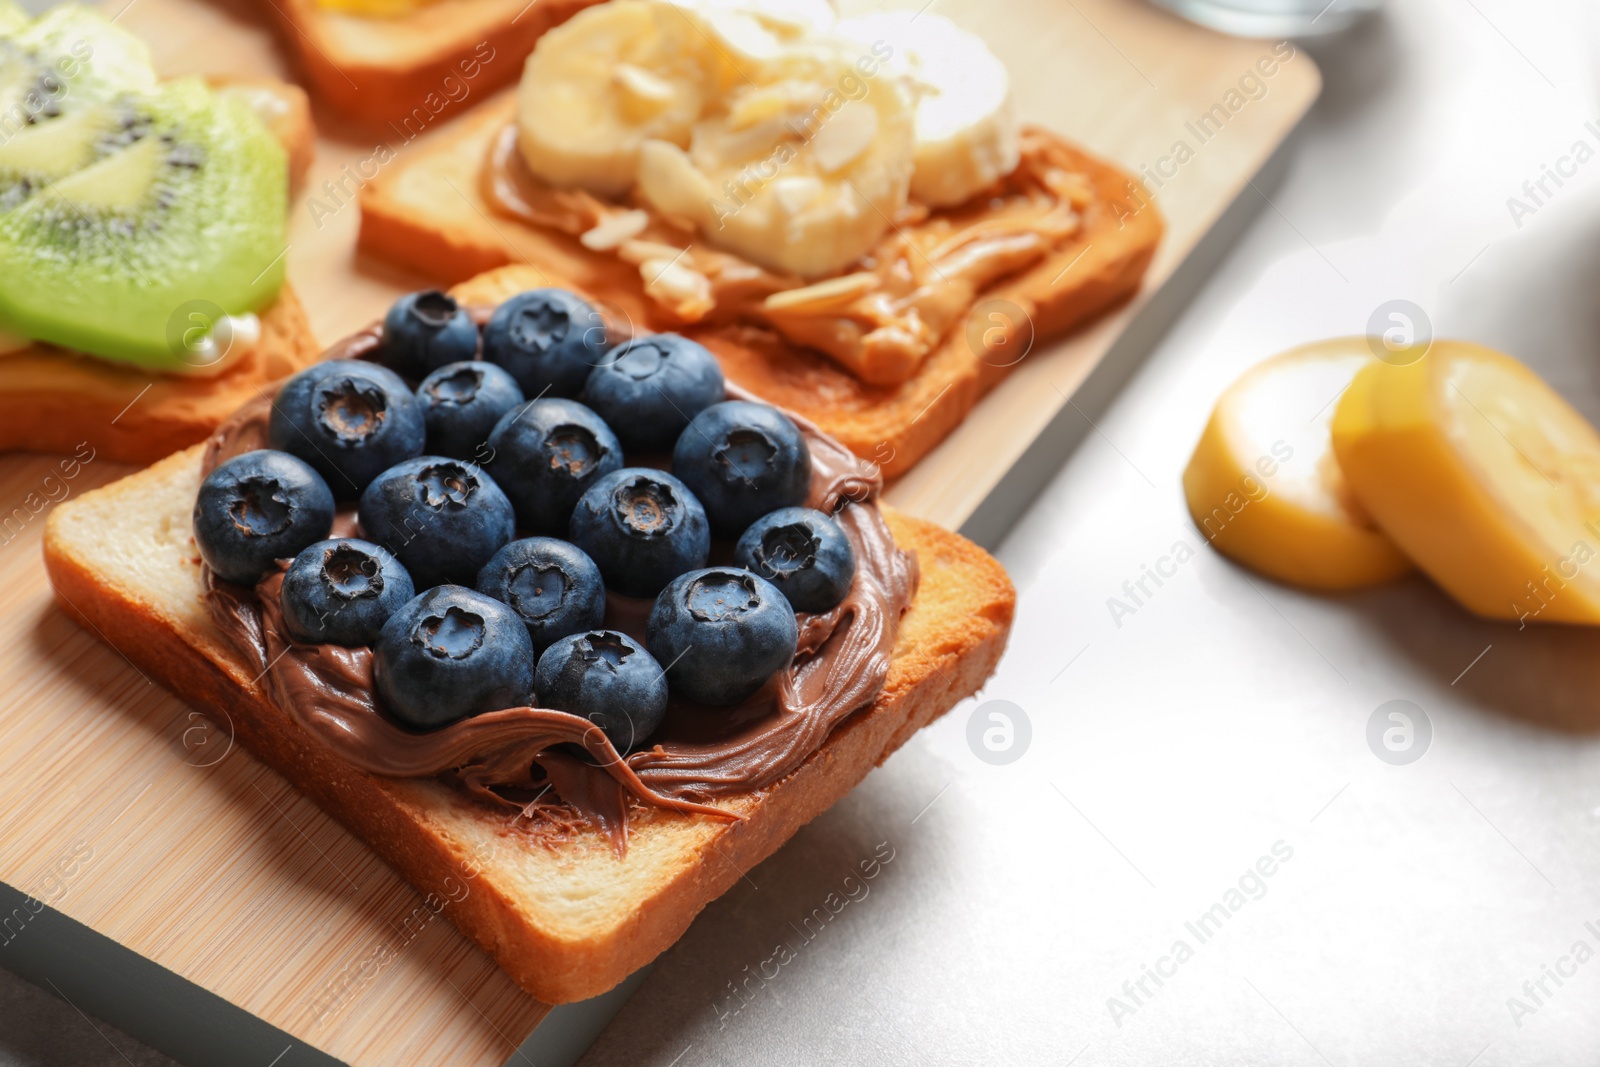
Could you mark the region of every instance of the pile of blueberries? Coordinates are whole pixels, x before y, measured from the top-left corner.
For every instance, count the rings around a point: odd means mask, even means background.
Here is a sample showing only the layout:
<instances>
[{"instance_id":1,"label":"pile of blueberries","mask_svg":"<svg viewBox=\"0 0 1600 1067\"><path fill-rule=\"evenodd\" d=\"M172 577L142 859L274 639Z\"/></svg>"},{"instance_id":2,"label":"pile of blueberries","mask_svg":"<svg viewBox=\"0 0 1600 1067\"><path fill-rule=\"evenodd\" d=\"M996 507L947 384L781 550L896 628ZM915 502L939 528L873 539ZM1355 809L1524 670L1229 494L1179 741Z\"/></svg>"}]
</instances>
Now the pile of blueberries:
<instances>
[{"instance_id":1,"label":"pile of blueberries","mask_svg":"<svg viewBox=\"0 0 1600 1067\"><path fill-rule=\"evenodd\" d=\"M568 291L540 288L499 305L482 329L448 296L435 290L407 295L390 308L373 362L341 360L318 364L285 382L270 413L269 447L222 462L200 486L193 528L203 558L221 580L250 586L287 558L280 603L287 636L295 642L373 647L379 705L398 725L424 732L488 711L527 704L572 712L596 722L622 752L643 743L661 722L671 693L708 706L734 705L752 695L795 656L798 612L824 612L842 601L856 573L852 545L830 515L804 507L812 468L807 443L790 419L771 405L726 399L722 371L706 348L675 334L650 335L612 347L596 309ZM604 624L608 592L650 599L645 645ZM364 539L329 537L339 501L355 501ZM732 566L707 566L714 536L736 541ZM624 466L624 457L671 466Z\"/></svg>"}]
</instances>

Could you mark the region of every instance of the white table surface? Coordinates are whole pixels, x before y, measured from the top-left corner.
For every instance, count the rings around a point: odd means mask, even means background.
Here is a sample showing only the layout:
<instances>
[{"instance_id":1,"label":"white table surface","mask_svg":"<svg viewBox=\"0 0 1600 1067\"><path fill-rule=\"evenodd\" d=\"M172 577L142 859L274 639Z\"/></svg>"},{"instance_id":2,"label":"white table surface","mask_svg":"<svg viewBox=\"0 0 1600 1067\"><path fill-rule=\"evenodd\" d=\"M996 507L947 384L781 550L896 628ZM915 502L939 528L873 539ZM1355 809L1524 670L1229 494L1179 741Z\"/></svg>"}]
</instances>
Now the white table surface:
<instances>
[{"instance_id":1,"label":"white table surface","mask_svg":"<svg viewBox=\"0 0 1600 1067\"><path fill-rule=\"evenodd\" d=\"M1270 204L999 550L1020 591L1010 654L982 697L1019 704L1033 724L1031 748L1013 765L987 766L967 747L968 704L922 734L707 913L663 960L583 1064L1107 1064L1202 1063L1491 1065L1593 1063L1600 1034L1600 958L1583 964L1538 1006L1520 988L1583 941L1599 953L1600 831L1600 633L1495 625L1472 619L1420 579L1344 599L1310 597L1250 576L1213 553L1188 521L1178 479L1215 397L1243 369L1280 349L1325 336L1362 333L1373 309L1391 298L1411 299L1428 311L1437 332L1498 346L1530 362L1592 419L1600 412L1600 157L1517 228L1505 201L1582 138L1599 149L1600 101L1588 64L1600 41L1577 0L1397 0L1386 16L1315 52L1328 85ZM1369 715L1392 698L1419 704L1434 727L1431 749L1409 767L1382 763L1365 742ZM1292 854L1204 945L1186 929L1280 841ZM1181 540L1199 552L1118 627L1105 602ZM897 857L808 943L796 928L884 840ZM1182 938L1195 953L1118 1020L1106 1004ZM784 942L796 958L749 982L749 1003L725 998ZM1538 1010L1514 1019L1506 1001L1515 995Z\"/></svg>"},{"instance_id":2,"label":"white table surface","mask_svg":"<svg viewBox=\"0 0 1600 1067\"><path fill-rule=\"evenodd\" d=\"M1592 160L1518 227L1505 202L1582 139L1598 150L1600 22L1579 0L1397 0L1388 13L1338 42L1313 47L1328 87L1304 129L1288 171L1239 244L1093 429L998 552L1020 589L1012 649L984 694L915 738L852 794L712 907L658 966L582 1063L692 1067L716 1064L1218 1063L1498 1065L1592 1063L1600 1034L1600 959L1586 961L1534 1001L1522 988L1583 943L1600 951L1600 634L1476 622L1420 579L1342 599L1310 597L1250 576L1213 554L1186 518L1178 477L1215 397L1239 371L1282 348L1321 337L1362 332L1374 307L1400 297L1425 307L1438 333L1498 346L1530 362L1589 417L1600 419L1600 157ZM0 980L0 1064L124 1063L75 1011ZM1371 712L1393 698L1415 702L1432 722L1432 747L1408 767L1382 763L1365 742ZM982 700L1012 701L1032 722L1028 751L1006 767L983 764L966 743L969 715ZM1197 554L1118 627L1106 601L1181 540ZM1203 945L1187 928L1275 847L1292 851ZM1123 990L1183 939L1194 952L1137 1003ZM885 841L895 856L869 881L845 879ZM806 939L804 919L854 897ZM1537 1009L1514 1018L1508 997ZM1111 996L1135 1008L1113 1017Z\"/></svg>"}]
</instances>

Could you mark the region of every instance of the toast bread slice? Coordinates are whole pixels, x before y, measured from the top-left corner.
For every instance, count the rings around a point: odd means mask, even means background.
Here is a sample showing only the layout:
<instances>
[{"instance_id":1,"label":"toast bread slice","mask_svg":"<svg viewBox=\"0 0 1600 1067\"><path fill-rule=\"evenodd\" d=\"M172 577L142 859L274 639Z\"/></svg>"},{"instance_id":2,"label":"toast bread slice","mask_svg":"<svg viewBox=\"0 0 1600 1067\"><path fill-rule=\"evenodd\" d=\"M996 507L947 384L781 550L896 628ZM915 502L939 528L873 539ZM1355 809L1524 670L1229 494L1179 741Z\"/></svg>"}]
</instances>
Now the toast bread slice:
<instances>
[{"instance_id":1,"label":"toast bread slice","mask_svg":"<svg viewBox=\"0 0 1600 1067\"><path fill-rule=\"evenodd\" d=\"M184 376L152 372L134 365L110 362L42 343L0 354L0 449L69 454L85 445L95 457L121 462L146 464L204 439L218 423L255 395L262 385L295 372L314 361L320 353L305 312L287 283L272 306L262 312L259 340L228 356L226 369L213 376ZM301 185L313 158L316 134L305 92L296 86L270 79L209 79L219 92L238 95L253 107L286 148L291 192Z\"/></svg>"},{"instance_id":2,"label":"toast bread slice","mask_svg":"<svg viewBox=\"0 0 1600 1067\"><path fill-rule=\"evenodd\" d=\"M920 728L980 688L1000 659L1013 618L1015 592L1001 565L971 543L934 525L884 509L894 539L918 556L922 581L900 629L885 688L873 704L847 718L799 769L768 789L717 803L745 817L737 823L650 808L638 812L623 857L600 832L580 829L547 848L508 828L507 815L436 779L387 779L355 770L317 742L268 700L256 674L215 627L203 598L200 562L189 529L204 448L197 446L54 508L45 530L44 558L62 610L92 629L176 694L203 709L224 709L239 741L379 852L421 891L450 901L444 912L530 993L548 1003L571 1002L607 991L675 942L702 908L839 798Z\"/></svg>"},{"instance_id":3,"label":"toast bread slice","mask_svg":"<svg viewBox=\"0 0 1600 1067\"><path fill-rule=\"evenodd\" d=\"M407 14L390 17L360 15L328 9L314 0L266 0L269 14L278 22L284 42L294 53L306 80L329 106L361 125L375 126L392 123L415 134L446 106L454 106L463 88L477 99L516 81L539 36L597 0L438 0Z\"/></svg>"},{"instance_id":4,"label":"toast bread slice","mask_svg":"<svg viewBox=\"0 0 1600 1067\"><path fill-rule=\"evenodd\" d=\"M721 359L728 378L768 401L801 414L862 457L878 464L887 479L904 472L956 427L979 399L1007 375L1025 320L1008 310L1006 331L953 329L907 381L892 385L867 384L821 353L795 344L767 329L745 325L683 326L667 318L645 292L637 268L610 253L590 251L573 238L495 214L479 188L492 140L513 119L515 101L507 94L414 145L362 190L361 248L449 284L513 263L527 266L495 276L513 285L497 298L520 289L555 284L584 294L640 331L676 330L706 345ZM984 290L975 308L993 300L1006 301L1030 321L1034 348L1134 295L1165 227L1155 206L1130 200L1128 175L1082 151L1069 150L1094 191L1078 235L1039 263Z\"/></svg>"}]
</instances>

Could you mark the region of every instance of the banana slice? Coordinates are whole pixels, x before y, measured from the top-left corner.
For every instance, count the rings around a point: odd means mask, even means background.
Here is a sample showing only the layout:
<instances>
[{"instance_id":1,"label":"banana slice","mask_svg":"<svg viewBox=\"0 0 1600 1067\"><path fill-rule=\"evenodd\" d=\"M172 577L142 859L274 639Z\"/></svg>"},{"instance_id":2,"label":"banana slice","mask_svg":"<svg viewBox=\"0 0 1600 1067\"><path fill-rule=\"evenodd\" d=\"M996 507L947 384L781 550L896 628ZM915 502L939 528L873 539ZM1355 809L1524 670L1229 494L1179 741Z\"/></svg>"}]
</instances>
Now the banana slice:
<instances>
[{"instance_id":1,"label":"banana slice","mask_svg":"<svg viewBox=\"0 0 1600 1067\"><path fill-rule=\"evenodd\" d=\"M671 0L692 13L704 24L728 59L736 64L742 59L762 63L777 57L786 46L829 33L836 20L835 12L826 0Z\"/></svg>"},{"instance_id":2,"label":"banana slice","mask_svg":"<svg viewBox=\"0 0 1600 1067\"><path fill-rule=\"evenodd\" d=\"M743 14L753 18L779 36L791 42L810 37L817 37L831 31L837 20L834 10L828 0L676 0L678 2L702 11L725 11Z\"/></svg>"},{"instance_id":3,"label":"banana slice","mask_svg":"<svg viewBox=\"0 0 1600 1067\"><path fill-rule=\"evenodd\" d=\"M1398 547L1373 523L1349 491L1329 443L1334 401L1363 367L1374 362L1364 338L1342 338L1304 346L1274 357L1244 373L1220 398L1182 478L1194 523L1218 550L1238 562L1279 581L1317 590L1346 590L1389 581L1412 568Z\"/></svg>"},{"instance_id":4,"label":"banana slice","mask_svg":"<svg viewBox=\"0 0 1600 1067\"><path fill-rule=\"evenodd\" d=\"M687 150L667 139L649 140L640 152L639 195L660 211L692 222L710 242L769 269L809 278L833 273L856 261L878 243L907 199L913 165L913 120L909 102L897 78L863 78L859 55L851 48L814 42L790 48L753 81L733 87L719 99L717 108L695 125Z\"/></svg>"},{"instance_id":5,"label":"banana slice","mask_svg":"<svg viewBox=\"0 0 1600 1067\"><path fill-rule=\"evenodd\" d=\"M893 11L865 15L840 21L833 32L879 54L885 46L892 51L886 63L889 71L909 81L915 98L915 170L910 188L913 198L934 207L961 204L1016 168L1019 160L1019 135L1006 68L979 38L963 30L944 17L928 12Z\"/></svg>"},{"instance_id":6,"label":"banana slice","mask_svg":"<svg viewBox=\"0 0 1600 1067\"><path fill-rule=\"evenodd\" d=\"M1464 342L1435 341L1425 356L1405 366L1373 361L1358 374L1338 406L1332 427L1334 450L1354 492L1390 536L1443 588L1470 611L1493 618L1600 624L1600 433L1526 366L1502 353Z\"/></svg>"},{"instance_id":7,"label":"banana slice","mask_svg":"<svg viewBox=\"0 0 1600 1067\"><path fill-rule=\"evenodd\" d=\"M693 125L730 77L729 60L718 53L712 38L686 7L660 0L615 0L588 8L543 36L527 61L518 95L518 145L531 172L558 187L578 187L609 196L623 194L634 184L641 144L652 139L687 146Z\"/></svg>"}]
</instances>

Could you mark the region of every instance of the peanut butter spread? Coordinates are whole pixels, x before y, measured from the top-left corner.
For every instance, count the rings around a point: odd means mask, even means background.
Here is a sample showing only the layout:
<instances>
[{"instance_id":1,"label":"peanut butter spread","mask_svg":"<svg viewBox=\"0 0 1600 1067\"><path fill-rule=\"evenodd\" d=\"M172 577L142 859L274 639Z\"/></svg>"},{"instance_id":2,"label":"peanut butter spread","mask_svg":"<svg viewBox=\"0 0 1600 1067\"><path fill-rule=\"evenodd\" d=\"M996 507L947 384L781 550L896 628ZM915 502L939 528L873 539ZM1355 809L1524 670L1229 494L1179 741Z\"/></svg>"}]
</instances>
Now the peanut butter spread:
<instances>
[{"instance_id":1,"label":"peanut butter spread","mask_svg":"<svg viewBox=\"0 0 1600 1067\"><path fill-rule=\"evenodd\" d=\"M514 122L493 139L482 175L482 194L494 210L530 225L554 230L576 239L593 252L608 252L639 269L645 292L668 313L684 323L741 320L768 325L796 343L821 350L866 381L884 385L907 380L989 285L1034 265L1069 242L1081 230L1081 212L1094 198L1089 179L1074 168L1066 146L1043 130L1023 129L1018 168L982 195L958 207L934 210L912 201L892 221L889 235L850 272L809 284L797 277L776 274L701 241L688 224L640 206L612 202L582 190L556 189L533 175L521 159Z\"/></svg>"}]
</instances>

